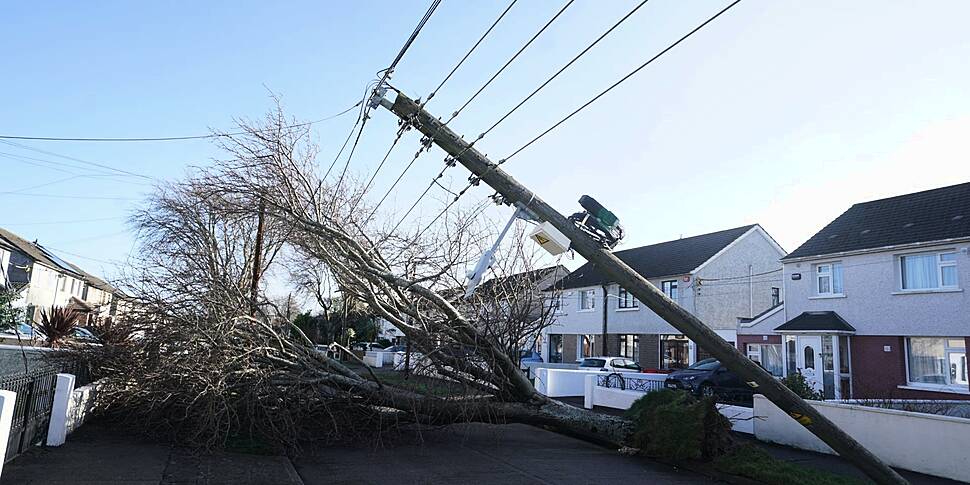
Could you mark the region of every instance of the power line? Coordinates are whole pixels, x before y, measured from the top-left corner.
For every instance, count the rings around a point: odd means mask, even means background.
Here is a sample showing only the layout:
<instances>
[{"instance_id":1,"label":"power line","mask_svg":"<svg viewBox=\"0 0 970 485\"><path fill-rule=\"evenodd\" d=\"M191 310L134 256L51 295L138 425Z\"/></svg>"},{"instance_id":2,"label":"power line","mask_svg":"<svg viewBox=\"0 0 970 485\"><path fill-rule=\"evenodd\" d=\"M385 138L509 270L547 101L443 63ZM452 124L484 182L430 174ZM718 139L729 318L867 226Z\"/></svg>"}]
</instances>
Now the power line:
<instances>
[{"instance_id":1,"label":"power line","mask_svg":"<svg viewBox=\"0 0 970 485\"><path fill-rule=\"evenodd\" d=\"M60 249L49 246L45 244L43 247L48 250L50 250L69 255L75 257L105 264L113 265L117 266L120 262L114 262L93 258L70 252Z\"/></svg>"},{"instance_id":2,"label":"power line","mask_svg":"<svg viewBox=\"0 0 970 485\"><path fill-rule=\"evenodd\" d=\"M483 85L457 110L453 113L449 122L453 119L471 103L482 92L528 47L557 19L564 13L566 9L574 3L574 0L570 0L531 38Z\"/></svg>"},{"instance_id":3,"label":"power line","mask_svg":"<svg viewBox=\"0 0 970 485\"><path fill-rule=\"evenodd\" d=\"M729 10L742 1L736 0L667 47L613 84L601 92L559 121L497 163L496 166L502 164L530 146L541 138L561 125L578 113L627 80L688 38Z\"/></svg>"},{"instance_id":4,"label":"power line","mask_svg":"<svg viewBox=\"0 0 970 485\"><path fill-rule=\"evenodd\" d=\"M76 175L80 176L80 174L74 171L66 170L63 167L84 171L90 176L111 177L128 177L127 175L102 171L86 167L50 160L5 152L0 152L0 157L6 158L14 161L42 168L50 169L71 175ZM117 182L135 184L141 184L132 180L116 179Z\"/></svg>"},{"instance_id":5,"label":"power line","mask_svg":"<svg viewBox=\"0 0 970 485\"><path fill-rule=\"evenodd\" d=\"M47 141L92 142L153 142L176 141L206 139L247 134L249 132L232 132L230 133L224 133L201 135L150 137L62 137L40 136L0 135L0 139ZM362 101L359 102L348 108L336 114L312 121L286 126L283 128L293 128L315 124L327 121L338 117L350 112L355 108L361 105ZM255 130L260 132L269 130Z\"/></svg>"},{"instance_id":6,"label":"power line","mask_svg":"<svg viewBox=\"0 0 970 485\"><path fill-rule=\"evenodd\" d=\"M54 194L32 193L18 193L14 194L0 194L1 195L12 195L23 196L42 197L85 200L105 200L128 201L132 201L137 199L131 198L119 197L97 196L86 196L70 195Z\"/></svg>"},{"instance_id":7,"label":"power line","mask_svg":"<svg viewBox=\"0 0 970 485\"><path fill-rule=\"evenodd\" d=\"M782 271L782 268L778 268L773 270L753 274L732 276L723 277L715 278L699 278L700 280L705 281L719 281L739 279L749 278L754 277L766 275Z\"/></svg>"},{"instance_id":8,"label":"power line","mask_svg":"<svg viewBox=\"0 0 970 485\"><path fill-rule=\"evenodd\" d=\"M523 46L518 49L516 53L471 96L462 106L458 108L442 126L446 126L452 121L482 92L527 48L557 19L558 19L574 1L570 0L526 42ZM409 163L381 199L372 211L366 220L370 220L382 204L424 151L430 148L430 137L426 137L422 140L423 145L415 154L413 159ZM420 202L443 175L446 170L456 164L449 160L454 157L445 157L446 165L441 171L431 182L405 214L395 226L395 230ZM477 140L472 141L468 148L470 148L487 134L487 132L478 136ZM479 45L484 38L484 35L475 45L472 50ZM495 23L504 16L504 11L503 13ZM470 50L466 57L472 52ZM428 139L428 143L423 142ZM467 188L460 193L464 193ZM485 35L492 29L490 28Z\"/></svg>"},{"instance_id":9,"label":"power line","mask_svg":"<svg viewBox=\"0 0 970 485\"><path fill-rule=\"evenodd\" d=\"M423 17L419 22L412 33L390 65L382 71L383 73L374 90L375 94L380 93L384 85L393 73L397 65L403 57L438 6L442 0L433 0L431 4ZM365 115L366 118L366 110Z\"/></svg>"},{"instance_id":10,"label":"power line","mask_svg":"<svg viewBox=\"0 0 970 485\"><path fill-rule=\"evenodd\" d=\"M49 225L56 225L69 224L82 223L123 220L126 217L108 217L102 218L82 219L55 221L48 221L38 222L34 221L28 222L14 222L2 224L2 225L17 226Z\"/></svg>"},{"instance_id":11,"label":"power line","mask_svg":"<svg viewBox=\"0 0 970 485\"><path fill-rule=\"evenodd\" d=\"M503 11L499 16L481 36L463 57L459 61L449 73L429 95L426 101L422 105L426 105L436 94L460 67L485 39L510 10L516 4L517 0L513 0Z\"/></svg>"},{"instance_id":12,"label":"power line","mask_svg":"<svg viewBox=\"0 0 970 485\"><path fill-rule=\"evenodd\" d=\"M561 68L509 111L476 138L459 155L471 148L504 121L519 108L572 65L629 18L643 6L649 0L643 0ZM447 126L470 103L512 62L568 8L573 2L569 1L521 48L471 97L457 110L451 116L441 127ZM397 228L430 190L439 178L443 176L445 170L455 164L446 164L445 168L436 176L403 217L394 227ZM469 177L469 184L459 192L458 198L467 191L473 184L477 184L477 177ZM457 198L444 209L446 210L457 201ZM413 161L405 168L405 172L413 165ZM415 160L420 153L416 154ZM440 214L435 219L440 218Z\"/></svg>"},{"instance_id":13,"label":"power line","mask_svg":"<svg viewBox=\"0 0 970 485\"><path fill-rule=\"evenodd\" d=\"M374 88L372 92L375 97L382 92L383 86L392 74L397 65L403 57L438 6L442 0L434 0L390 65L383 70L383 74ZM363 105L361 125L356 138L336 184L333 190L334 194L331 205L335 205L339 190L346 173L359 142L364 128L369 117L367 112L370 108L370 102ZM397 141L396 139L389 150L392 150ZM328 169L327 174L331 171Z\"/></svg>"},{"instance_id":14,"label":"power line","mask_svg":"<svg viewBox=\"0 0 970 485\"><path fill-rule=\"evenodd\" d=\"M103 164L89 161L70 156L57 153L6 140L0 139L0 143L18 147L24 149L81 163L87 165L89 165L119 173L146 179L152 180L152 177L122 169L120 169Z\"/></svg>"}]
</instances>

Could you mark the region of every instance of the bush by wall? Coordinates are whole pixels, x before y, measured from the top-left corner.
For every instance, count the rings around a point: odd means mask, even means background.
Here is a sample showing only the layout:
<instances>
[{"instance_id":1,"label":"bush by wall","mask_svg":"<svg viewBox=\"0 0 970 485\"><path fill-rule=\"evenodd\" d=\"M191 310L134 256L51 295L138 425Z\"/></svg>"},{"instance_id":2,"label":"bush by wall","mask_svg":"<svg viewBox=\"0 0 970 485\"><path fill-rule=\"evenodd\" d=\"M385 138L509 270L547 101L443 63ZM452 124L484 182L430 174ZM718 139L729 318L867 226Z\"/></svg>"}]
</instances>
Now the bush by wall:
<instances>
[{"instance_id":1,"label":"bush by wall","mask_svg":"<svg viewBox=\"0 0 970 485\"><path fill-rule=\"evenodd\" d=\"M714 399L708 398L697 399L687 392L671 390L662 390L649 393L635 402L627 412L627 416L635 421L636 429L632 441L633 445L648 455L674 460L695 459L712 459L724 453L730 445L731 422L716 410Z\"/></svg>"}]
</instances>

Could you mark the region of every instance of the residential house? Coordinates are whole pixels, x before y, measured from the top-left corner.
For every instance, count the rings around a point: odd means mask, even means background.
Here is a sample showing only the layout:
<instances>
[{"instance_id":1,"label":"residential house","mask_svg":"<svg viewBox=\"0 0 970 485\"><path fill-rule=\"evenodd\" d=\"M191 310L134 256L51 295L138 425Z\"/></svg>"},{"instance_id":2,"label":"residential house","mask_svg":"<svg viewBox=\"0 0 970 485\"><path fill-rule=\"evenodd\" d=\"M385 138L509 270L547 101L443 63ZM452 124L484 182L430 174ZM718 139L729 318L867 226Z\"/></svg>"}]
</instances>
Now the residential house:
<instances>
[{"instance_id":1,"label":"residential house","mask_svg":"<svg viewBox=\"0 0 970 485\"><path fill-rule=\"evenodd\" d=\"M568 269L561 265L558 265L517 273L508 276L494 277L480 284L476 289L475 294L484 297L488 304L478 308L479 315L469 311L468 307L460 304L464 299L465 287L450 288L439 292L444 298L457 303L459 308L469 320L480 323L484 320L511 316L523 320L542 318L545 314L546 296L542 290L569 274ZM378 339L387 339L396 344L403 344L406 338L402 332L384 318L378 317L376 321L378 326ZM540 343L530 340L522 343L522 349L526 350L538 347ZM523 326L527 326L528 322L523 321ZM514 300L510 302L510 294Z\"/></svg>"},{"instance_id":2,"label":"residential house","mask_svg":"<svg viewBox=\"0 0 970 485\"><path fill-rule=\"evenodd\" d=\"M970 343L970 295L965 288L970 282L970 183L855 204L782 260L785 302L757 318L739 323L738 347L779 375L801 374L827 398L970 399L966 350Z\"/></svg>"},{"instance_id":3,"label":"residential house","mask_svg":"<svg viewBox=\"0 0 970 485\"><path fill-rule=\"evenodd\" d=\"M91 313L107 311L113 296L113 289L106 282L87 273L76 266L65 261L35 242L30 242L11 232L0 228L0 255L5 285L19 289L21 296L16 305L26 308L28 322L39 322L43 311L54 306L75 308L82 312Z\"/></svg>"},{"instance_id":4,"label":"residential house","mask_svg":"<svg viewBox=\"0 0 970 485\"><path fill-rule=\"evenodd\" d=\"M786 253L760 225L755 224L616 252L616 256L731 343L736 342L737 318L755 316L781 299L780 259ZM545 352L551 362L572 362L579 358L596 355L617 355L637 360L644 368L663 369L682 368L708 355L656 314L643 306L627 291L605 277L594 265L587 263L548 289L554 293L557 321L544 332Z\"/></svg>"}]
</instances>

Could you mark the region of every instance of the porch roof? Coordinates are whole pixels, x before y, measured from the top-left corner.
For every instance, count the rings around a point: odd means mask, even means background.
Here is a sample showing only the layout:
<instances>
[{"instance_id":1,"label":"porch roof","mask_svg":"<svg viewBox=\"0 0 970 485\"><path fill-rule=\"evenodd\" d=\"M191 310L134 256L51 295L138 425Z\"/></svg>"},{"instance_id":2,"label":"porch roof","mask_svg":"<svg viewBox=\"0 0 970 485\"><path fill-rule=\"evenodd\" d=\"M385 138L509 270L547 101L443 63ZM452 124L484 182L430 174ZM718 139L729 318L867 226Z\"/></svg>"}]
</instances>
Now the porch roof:
<instances>
[{"instance_id":1,"label":"porch roof","mask_svg":"<svg viewBox=\"0 0 970 485\"><path fill-rule=\"evenodd\" d=\"M855 332L855 328L848 323L839 315L833 311L806 311L774 329L778 332L808 332L812 331L823 332Z\"/></svg>"}]
</instances>

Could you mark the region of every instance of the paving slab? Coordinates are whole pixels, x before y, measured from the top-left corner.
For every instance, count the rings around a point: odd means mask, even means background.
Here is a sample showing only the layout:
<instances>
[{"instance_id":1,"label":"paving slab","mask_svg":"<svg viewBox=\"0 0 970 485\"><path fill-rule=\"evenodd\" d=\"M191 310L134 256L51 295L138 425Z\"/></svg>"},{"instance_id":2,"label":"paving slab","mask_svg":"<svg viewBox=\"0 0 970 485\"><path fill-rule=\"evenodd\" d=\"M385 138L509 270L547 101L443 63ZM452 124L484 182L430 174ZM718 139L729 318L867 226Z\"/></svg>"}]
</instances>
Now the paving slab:
<instances>
[{"instance_id":1,"label":"paving slab","mask_svg":"<svg viewBox=\"0 0 970 485\"><path fill-rule=\"evenodd\" d=\"M34 448L4 465L1 484L47 484L70 483L135 484L151 483L157 485L167 466L172 447L116 432L99 425L83 426L70 435L68 441L60 447Z\"/></svg>"}]
</instances>

